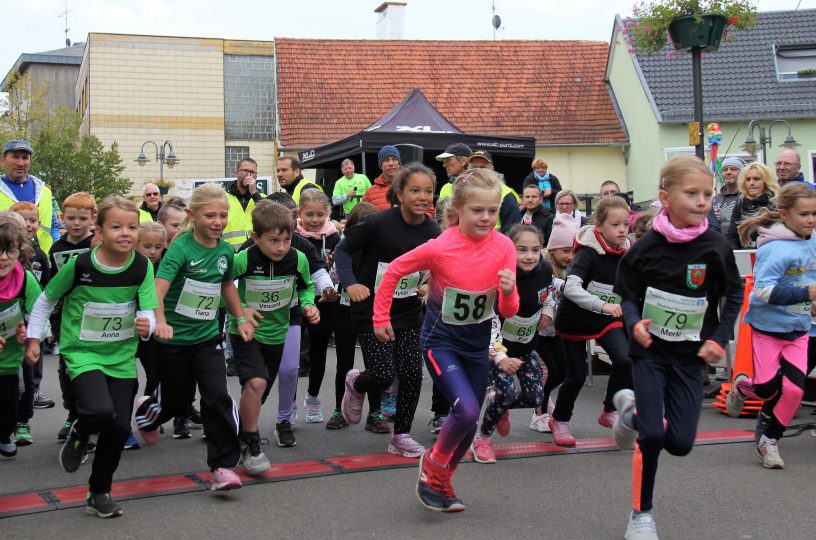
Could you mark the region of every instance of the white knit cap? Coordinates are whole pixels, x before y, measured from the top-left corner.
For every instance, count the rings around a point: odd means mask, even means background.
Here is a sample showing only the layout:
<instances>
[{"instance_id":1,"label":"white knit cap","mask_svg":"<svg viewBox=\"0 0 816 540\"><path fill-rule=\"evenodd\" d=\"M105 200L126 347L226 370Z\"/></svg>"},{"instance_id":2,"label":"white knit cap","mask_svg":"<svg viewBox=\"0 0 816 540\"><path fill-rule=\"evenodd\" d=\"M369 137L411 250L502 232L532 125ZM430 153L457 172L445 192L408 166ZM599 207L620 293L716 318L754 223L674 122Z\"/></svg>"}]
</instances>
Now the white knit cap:
<instances>
[{"instance_id":1,"label":"white knit cap","mask_svg":"<svg viewBox=\"0 0 816 540\"><path fill-rule=\"evenodd\" d=\"M548 250L564 248L572 248L575 237L581 223L570 214L558 214L554 220L550 236L547 245Z\"/></svg>"}]
</instances>

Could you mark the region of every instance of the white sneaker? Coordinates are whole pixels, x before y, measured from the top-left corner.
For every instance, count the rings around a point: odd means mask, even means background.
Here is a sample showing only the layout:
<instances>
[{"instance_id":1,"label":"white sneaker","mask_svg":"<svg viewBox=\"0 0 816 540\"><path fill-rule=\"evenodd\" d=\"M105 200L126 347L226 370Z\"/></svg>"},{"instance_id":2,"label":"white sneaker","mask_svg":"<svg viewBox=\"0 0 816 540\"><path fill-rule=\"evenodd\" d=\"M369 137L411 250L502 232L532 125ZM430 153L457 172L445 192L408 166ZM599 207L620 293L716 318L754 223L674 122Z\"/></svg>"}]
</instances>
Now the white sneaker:
<instances>
[{"instance_id":1,"label":"white sneaker","mask_svg":"<svg viewBox=\"0 0 816 540\"><path fill-rule=\"evenodd\" d=\"M319 396L310 396L308 393L304 399L304 408L307 414L306 419L306 423L322 423L324 419L321 409L321 404Z\"/></svg>"},{"instance_id":2,"label":"white sneaker","mask_svg":"<svg viewBox=\"0 0 816 540\"><path fill-rule=\"evenodd\" d=\"M612 433L615 444L621 449L629 449L633 448L637 433L633 428L625 424L623 420L626 412L635 407L635 401L634 392L629 389L623 389L615 393L613 399L613 403L618 413L612 426Z\"/></svg>"},{"instance_id":3,"label":"white sneaker","mask_svg":"<svg viewBox=\"0 0 816 540\"><path fill-rule=\"evenodd\" d=\"M625 535L625 540L659 540L657 533L653 513L647 512L636 514L633 511L630 515Z\"/></svg>"},{"instance_id":4,"label":"white sneaker","mask_svg":"<svg viewBox=\"0 0 816 540\"><path fill-rule=\"evenodd\" d=\"M784 469L784 462L779 454L778 447L778 440L769 438L764 435L762 435L759 440L756 450L758 455L762 458L763 466L768 469Z\"/></svg>"},{"instance_id":5,"label":"white sneaker","mask_svg":"<svg viewBox=\"0 0 816 540\"><path fill-rule=\"evenodd\" d=\"M260 439L249 443L241 441L241 460L246 470L247 474L254 476L260 475L270 469L271 465L267 457L260 448Z\"/></svg>"},{"instance_id":6,"label":"white sneaker","mask_svg":"<svg viewBox=\"0 0 816 540\"><path fill-rule=\"evenodd\" d=\"M550 414L546 413L539 415L533 412L531 421L530 425L530 429L542 433L550 433L551 431L548 425Z\"/></svg>"},{"instance_id":7,"label":"white sneaker","mask_svg":"<svg viewBox=\"0 0 816 540\"><path fill-rule=\"evenodd\" d=\"M748 380L749 378L746 374L740 373L735 378L732 384L731 388L726 397L725 404L726 413L733 418L738 418L741 414L743 410L746 398L738 389L739 383L744 380Z\"/></svg>"}]
</instances>

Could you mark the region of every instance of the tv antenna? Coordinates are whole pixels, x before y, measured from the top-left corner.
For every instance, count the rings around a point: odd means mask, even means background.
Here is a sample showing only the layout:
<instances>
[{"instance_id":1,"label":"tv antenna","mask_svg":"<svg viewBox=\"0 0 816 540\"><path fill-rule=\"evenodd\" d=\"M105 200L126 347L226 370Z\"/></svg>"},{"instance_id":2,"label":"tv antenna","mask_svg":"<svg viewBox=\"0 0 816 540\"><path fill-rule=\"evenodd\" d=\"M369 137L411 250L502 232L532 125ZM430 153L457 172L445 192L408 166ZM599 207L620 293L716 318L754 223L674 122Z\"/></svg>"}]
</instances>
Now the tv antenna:
<instances>
[{"instance_id":1,"label":"tv antenna","mask_svg":"<svg viewBox=\"0 0 816 540\"><path fill-rule=\"evenodd\" d=\"M65 0L65 10L57 16L65 19L65 26L64 30L65 36L65 43L66 47L71 47L71 41L68 36L68 33L70 29L68 25L68 13L73 10L73 8L69 9L68 6L68 0Z\"/></svg>"}]
</instances>

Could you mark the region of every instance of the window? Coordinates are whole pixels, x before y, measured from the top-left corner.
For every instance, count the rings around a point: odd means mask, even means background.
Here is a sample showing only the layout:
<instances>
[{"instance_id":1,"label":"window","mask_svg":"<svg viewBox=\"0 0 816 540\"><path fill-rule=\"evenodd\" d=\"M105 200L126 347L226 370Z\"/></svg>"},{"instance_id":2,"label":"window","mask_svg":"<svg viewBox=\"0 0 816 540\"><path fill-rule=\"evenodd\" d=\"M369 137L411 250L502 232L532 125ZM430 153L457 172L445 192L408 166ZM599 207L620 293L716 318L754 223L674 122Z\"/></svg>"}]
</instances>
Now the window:
<instances>
[{"instance_id":1,"label":"window","mask_svg":"<svg viewBox=\"0 0 816 540\"><path fill-rule=\"evenodd\" d=\"M250 148L247 146L225 146L225 177L233 177L238 167L238 165L242 159L250 157Z\"/></svg>"},{"instance_id":2,"label":"window","mask_svg":"<svg viewBox=\"0 0 816 540\"><path fill-rule=\"evenodd\" d=\"M275 123L274 114L274 57L260 56L224 55L225 138L237 140L273 140Z\"/></svg>"},{"instance_id":3,"label":"window","mask_svg":"<svg viewBox=\"0 0 816 540\"><path fill-rule=\"evenodd\" d=\"M789 81L816 80L816 44L811 44L803 45L784 45L779 47L776 51L776 64L777 76L779 81Z\"/></svg>"},{"instance_id":4,"label":"window","mask_svg":"<svg viewBox=\"0 0 816 540\"><path fill-rule=\"evenodd\" d=\"M669 147L664 149L665 158L667 159L675 155L682 154L688 154L695 155L695 147L691 146L685 147Z\"/></svg>"}]
</instances>

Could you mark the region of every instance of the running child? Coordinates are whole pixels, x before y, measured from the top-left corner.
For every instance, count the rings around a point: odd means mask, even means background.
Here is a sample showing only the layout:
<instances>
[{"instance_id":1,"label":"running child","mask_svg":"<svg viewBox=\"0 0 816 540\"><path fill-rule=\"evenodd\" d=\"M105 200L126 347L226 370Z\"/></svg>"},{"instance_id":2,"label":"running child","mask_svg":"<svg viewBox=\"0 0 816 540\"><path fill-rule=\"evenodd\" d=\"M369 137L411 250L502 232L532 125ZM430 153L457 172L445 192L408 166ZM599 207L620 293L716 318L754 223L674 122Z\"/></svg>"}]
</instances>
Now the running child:
<instances>
[{"instance_id":1,"label":"running child","mask_svg":"<svg viewBox=\"0 0 816 540\"><path fill-rule=\"evenodd\" d=\"M621 296L632 361L634 390L624 389L615 394L614 401L619 415L613 428L613 436L619 448L631 448L636 438L632 477L632 507L625 536L628 540L657 538L652 499L659 454L662 449L676 456L687 455L693 447L703 398L701 362L717 363L722 357L742 305L742 286L733 253L722 235L708 228L707 218L712 205L714 186L712 171L702 160L690 155L677 155L666 161L660 172L659 199L663 208L653 220L652 229L645 233L623 257L615 283L615 293Z\"/></svg>"},{"instance_id":2,"label":"running child","mask_svg":"<svg viewBox=\"0 0 816 540\"><path fill-rule=\"evenodd\" d=\"M259 475L270 468L270 463L261 450L258 423L261 408L278 373L290 320L290 308L294 294L298 295L300 309L311 324L319 323L320 313L314 305L314 285L309 275L309 267L305 255L290 246L294 223L288 209L270 201L260 201L251 213L254 245L236 254L233 266L233 278L238 281L238 293L247 314L258 319L259 325L250 341L244 342L238 332L237 324L231 319L229 330L234 348L236 369L242 388L239 408L241 421L240 441L242 461L249 475Z\"/></svg>"},{"instance_id":3,"label":"running child","mask_svg":"<svg viewBox=\"0 0 816 540\"><path fill-rule=\"evenodd\" d=\"M231 315L236 318L237 330L244 342L251 340L255 323L248 321L231 278L234 249L220 237L227 222L228 206L226 192L217 184L209 183L196 188L192 194L185 222L162 260L156 277L157 311L156 338L162 345L160 384L152 396L141 396L136 402L135 420L144 443L153 444L159 441L159 426L171 418L186 415L195 390L191 383L194 377L201 396L202 415L207 445L207 461L212 473L211 486L212 491L242 488L240 478L231 469L238 464L240 456L237 409L227 390L224 357L221 348L221 331L217 315L220 299L224 299Z\"/></svg>"},{"instance_id":4,"label":"running child","mask_svg":"<svg viewBox=\"0 0 816 540\"><path fill-rule=\"evenodd\" d=\"M99 243L91 252L82 253L66 261L35 304L27 331L26 361L38 362L43 328L58 300L63 299L61 348L78 414L60 451L60 463L67 472L76 472L85 456L91 434L99 434L86 499L86 511L104 518L122 516L122 509L110 497L111 484L129 431L133 400L138 386L135 356L138 338L147 339L155 327L154 310L157 306L152 265L147 259L135 251L139 224L139 211L135 204L121 197L111 195L101 203L96 223Z\"/></svg>"},{"instance_id":5,"label":"running child","mask_svg":"<svg viewBox=\"0 0 816 540\"><path fill-rule=\"evenodd\" d=\"M367 369L362 372L354 368L348 372L341 411L347 423L356 424L361 421L364 393L380 393L391 385L395 376L400 380L393 434L388 447L388 452L409 457L419 457L426 449L409 435L420 394L422 378L422 356L420 346L420 327L422 323L422 307L416 292L420 277L418 271L406 273L400 281L398 290L378 294L382 278L394 259L439 235L439 226L425 214L433 205L435 174L422 164L412 163L402 169L393 186L400 205L371 216L348 231L337 248L335 261L340 279L350 298L353 324L358 336ZM373 304L382 294L387 294L393 332L391 341L382 341L375 336L372 324ZM366 423L367 429L379 420L370 414ZM360 259L356 269L352 265L352 256L359 253Z\"/></svg>"},{"instance_id":6,"label":"running child","mask_svg":"<svg viewBox=\"0 0 816 540\"><path fill-rule=\"evenodd\" d=\"M166 234L165 248L162 254L162 256L170 244L177 234L180 227L186 216L186 210L178 205L170 204L164 204L159 211L157 217L157 222L164 227Z\"/></svg>"},{"instance_id":7,"label":"running child","mask_svg":"<svg viewBox=\"0 0 816 540\"><path fill-rule=\"evenodd\" d=\"M808 372L808 335L811 328L811 308L816 296L816 238L813 233L816 222L816 193L801 182L791 182L782 187L776 198L777 211L764 210L756 216L744 220L739 227L742 242L749 239L753 230L758 229L756 260L754 268L754 284L744 322L750 325L753 353L753 378L743 373L736 374L731 391L726 398L726 412L735 419L741 414L746 398L764 401L758 426L756 451L766 469L783 469L785 464L778 451L779 440L791 422L800 405Z\"/></svg>"},{"instance_id":8,"label":"running child","mask_svg":"<svg viewBox=\"0 0 816 540\"><path fill-rule=\"evenodd\" d=\"M517 262L516 275L516 286L520 301L518 313L512 317L502 318L498 338L504 349L491 355L490 375L495 391L494 397L486 407L480 430L470 447L478 463L496 463L496 458L492 443L493 430L505 438L510 432L509 409L537 407L542 404L544 395L541 361L535 351L538 339L538 330L553 324L553 312L550 297L553 271L541 256L543 236L539 229L532 225L516 224L507 233L515 245ZM516 389L515 378L518 378L520 390Z\"/></svg>"},{"instance_id":9,"label":"running child","mask_svg":"<svg viewBox=\"0 0 816 540\"><path fill-rule=\"evenodd\" d=\"M481 168L466 172L453 187L452 204L459 217L459 226L447 228L436 240L431 240L391 262L380 284L380 294L375 297L374 326L377 338L390 345L399 334L393 327L392 294L404 278L426 268L432 275L425 318L422 328L421 343L427 370L453 406L432 449L423 453L420 460L417 496L426 508L436 511L455 512L465 509L463 503L456 495L450 481L459 463L469 448L475 434L488 378L488 356L494 307L497 301L499 314L506 318L514 317L519 307L519 297L515 287L516 251L511 240L494 229L501 204L501 182L495 172ZM400 398L405 393L401 377Z\"/></svg>"},{"instance_id":10,"label":"running child","mask_svg":"<svg viewBox=\"0 0 816 540\"><path fill-rule=\"evenodd\" d=\"M570 447L576 444L569 424L577 398L585 383L587 374L587 341L596 340L610 358L612 366L602 410L597 421L603 427L612 428L616 415L612 397L617 391L631 386L631 361L628 354L627 338L623 326L620 297L612 291L619 262L629 246L628 235L629 207L622 198L614 197L600 200L595 215L595 224L581 227L577 233L573 258L568 269L562 298L555 316L555 326L558 336L562 338L566 354L566 377L560 388L549 423L555 444Z\"/></svg>"},{"instance_id":11,"label":"running child","mask_svg":"<svg viewBox=\"0 0 816 540\"><path fill-rule=\"evenodd\" d=\"M33 412L30 408L31 399L22 400L20 395L18 373L23 362L24 349L22 345L25 335L25 321L31 312L40 293L40 287L34 275L24 267L32 253L29 234L20 222L20 216L12 212L0 212L0 456L7 458L16 457L18 445L31 444L22 442L18 437L20 430L20 407L29 409L25 427ZM26 390L30 393L30 388L26 384Z\"/></svg>"}]
</instances>

